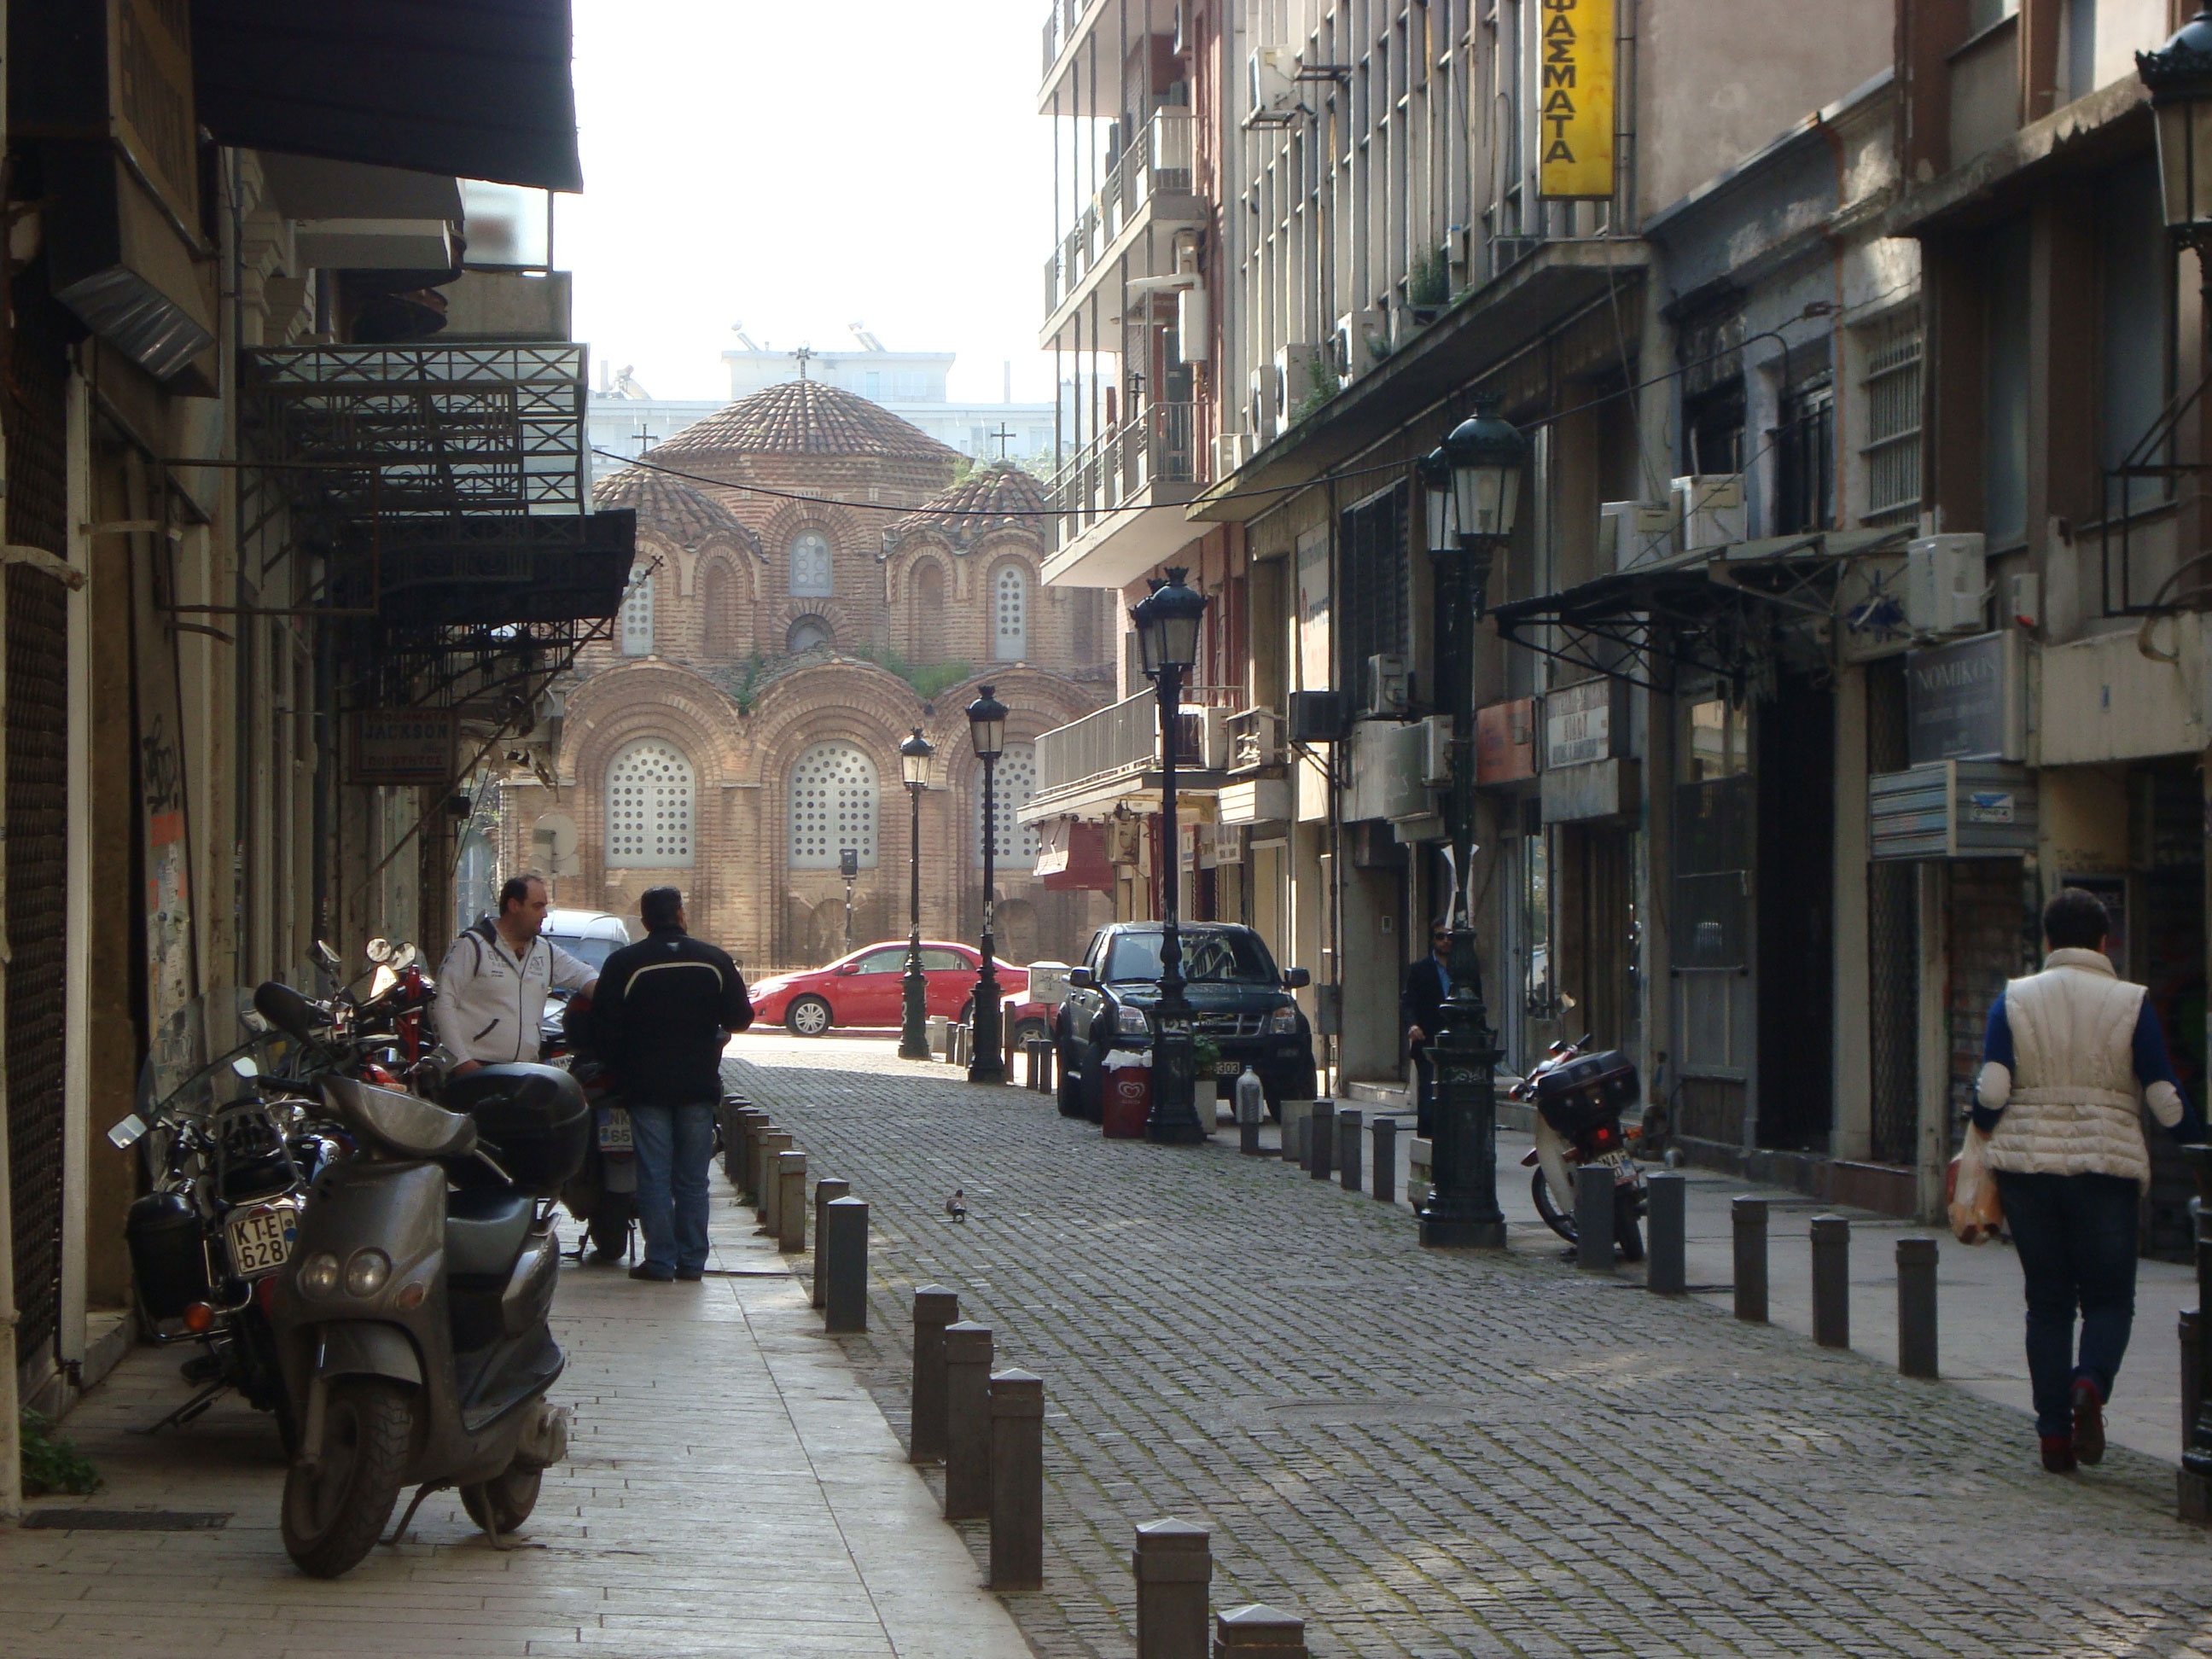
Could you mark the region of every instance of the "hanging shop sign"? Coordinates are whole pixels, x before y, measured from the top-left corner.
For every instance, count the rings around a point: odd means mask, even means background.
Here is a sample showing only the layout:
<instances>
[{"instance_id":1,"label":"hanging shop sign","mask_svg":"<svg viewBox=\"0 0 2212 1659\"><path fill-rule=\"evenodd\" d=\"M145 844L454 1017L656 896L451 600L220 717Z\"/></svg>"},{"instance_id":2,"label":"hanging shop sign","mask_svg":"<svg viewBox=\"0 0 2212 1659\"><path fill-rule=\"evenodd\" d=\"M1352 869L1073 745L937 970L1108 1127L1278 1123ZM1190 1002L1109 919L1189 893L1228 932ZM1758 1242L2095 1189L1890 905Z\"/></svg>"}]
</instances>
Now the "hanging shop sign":
<instances>
[{"instance_id":1,"label":"hanging shop sign","mask_svg":"<svg viewBox=\"0 0 2212 1659\"><path fill-rule=\"evenodd\" d=\"M1490 705L1479 710L1476 716L1477 782L1483 785L1508 782L1535 776L1534 700L1528 697Z\"/></svg>"},{"instance_id":2,"label":"hanging shop sign","mask_svg":"<svg viewBox=\"0 0 2212 1659\"><path fill-rule=\"evenodd\" d=\"M356 714L349 781L364 785L446 785L452 781L455 731L454 712L447 708L362 710Z\"/></svg>"},{"instance_id":3,"label":"hanging shop sign","mask_svg":"<svg viewBox=\"0 0 2212 1659\"><path fill-rule=\"evenodd\" d=\"M1541 0L1539 52L1539 194L1549 199L1610 199L1615 190L1614 114L1616 46L1614 0Z\"/></svg>"},{"instance_id":4,"label":"hanging shop sign","mask_svg":"<svg viewBox=\"0 0 2212 1659\"><path fill-rule=\"evenodd\" d=\"M1948 760L2023 760L2026 755L2024 646L2016 630L2002 630L1937 648L1907 653L1905 659L1909 762L1914 768Z\"/></svg>"},{"instance_id":5,"label":"hanging shop sign","mask_svg":"<svg viewBox=\"0 0 2212 1659\"><path fill-rule=\"evenodd\" d=\"M1553 690L1543 699L1545 737L1545 766L1547 770L1595 763L1615 757L1617 688L1626 683L1602 678Z\"/></svg>"}]
</instances>

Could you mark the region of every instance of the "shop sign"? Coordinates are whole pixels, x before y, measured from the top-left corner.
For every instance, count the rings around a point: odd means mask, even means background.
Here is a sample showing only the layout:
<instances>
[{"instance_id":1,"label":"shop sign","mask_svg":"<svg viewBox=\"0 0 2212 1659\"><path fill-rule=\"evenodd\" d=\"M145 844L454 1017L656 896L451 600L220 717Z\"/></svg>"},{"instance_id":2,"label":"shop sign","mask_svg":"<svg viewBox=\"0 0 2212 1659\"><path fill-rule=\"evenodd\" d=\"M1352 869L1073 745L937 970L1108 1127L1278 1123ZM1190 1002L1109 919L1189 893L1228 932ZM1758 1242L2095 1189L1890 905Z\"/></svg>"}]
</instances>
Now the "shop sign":
<instances>
[{"instance_id":1,"label":"shop sign","mask_svg":"<svg viewBox=\"0 0 2212 1659\"><path fill-rule=\"evenodd\" d=\"M1534 699L1522 698L1490 705L1476 712L1477 782L1486 785L1529 778L1535 775Z\"/></svg>"},{"instance_id":2,"label":"shop sign","mask_svg":"<svg viewBox=\"0 0 2212 1659\"><path fill-rule=\"evenodd\" d=\"M356 715L350 781L366 785L446 785L452 781L456 719L452 709L408 709L362 710Z\"/></svg>"},{"instance_id":3,"label":"shop sign","mask_svg":"<svg viewBox=\"0 0 2212 1659\"><path fill-rule=\"evenodd\" d=\"M2019 760L2024 757L2021 686L2021 653L2016 635L2008 631L1982 635L1947 647L1911 652L1905 654L1909 763L1917 767L1946 760Z\"/></svg>"},{"instance_id":4,"label":"shop sign","mask_svg":"<svg viewBox=\"0 0 2212 1659\"><path fill-rule=\"evenodd\" d=\"M1545 766L1548 770L1594 763L1613 757L1613 681L1600 678L1553 690L1544 700L1546 741Z\"/></svg>"},{"instance_id":5,"label":"shop sign","mask_svg":"<svg viewBox=\"0 0 2212 1659\"><path fill-rule=\"evenodd\" d=\"M1540 50L1540 196L1552 199L1609 199L1615 189L1614 89L1616 40L1613 0L1542 0Z\"/></svg>"}]
</instances>

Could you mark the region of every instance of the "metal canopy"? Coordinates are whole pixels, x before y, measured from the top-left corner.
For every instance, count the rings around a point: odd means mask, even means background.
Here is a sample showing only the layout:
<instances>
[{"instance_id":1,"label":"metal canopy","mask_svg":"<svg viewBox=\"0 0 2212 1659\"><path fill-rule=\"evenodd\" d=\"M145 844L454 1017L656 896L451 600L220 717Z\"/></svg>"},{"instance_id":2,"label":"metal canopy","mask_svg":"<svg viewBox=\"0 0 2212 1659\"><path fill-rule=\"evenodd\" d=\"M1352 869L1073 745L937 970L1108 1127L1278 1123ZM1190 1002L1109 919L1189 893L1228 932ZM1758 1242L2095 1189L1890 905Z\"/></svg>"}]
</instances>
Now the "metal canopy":
<instances>
[{"instance_id":1,"label":"metal canopy","mask_svg":"<svg viewBox=\"0 0 2212 1659\"><path fill-rule=\"evenodd\" d=\"M1827 655L1842 632L1889 632L1894 607L1879 605L1881 582L1852 584L1854 562L1900 550L1911 530L1900 527L1772 538L1686 553L1622 570L1555 593L1507 603L1492 612L1501 638L1592 674L1614 678L1653 691L1667 690L1663 666L1713 674L1732 684L1738 696L1764 697L1771 692L1777 655L1792 644Z\"/></svg>"}]
</instances>

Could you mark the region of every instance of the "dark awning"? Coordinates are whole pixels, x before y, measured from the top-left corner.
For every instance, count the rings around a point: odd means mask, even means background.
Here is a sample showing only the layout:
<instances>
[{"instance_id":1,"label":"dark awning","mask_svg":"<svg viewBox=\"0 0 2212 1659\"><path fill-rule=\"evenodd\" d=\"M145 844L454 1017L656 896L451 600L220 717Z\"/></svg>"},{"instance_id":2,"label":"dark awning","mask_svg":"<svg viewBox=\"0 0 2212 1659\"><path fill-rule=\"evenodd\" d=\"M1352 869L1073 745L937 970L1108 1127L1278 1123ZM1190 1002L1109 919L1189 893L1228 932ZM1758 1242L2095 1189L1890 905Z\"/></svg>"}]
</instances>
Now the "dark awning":
<instances>
[{"instance_id":1,"label":"dark awning","mask_svg":"<svg viewBox=\"0 0 2212 1659\"><path fill-rule=\"evenodd\" d=\"M384 626L394 629L501 627L605 620L614 616L622 602L635 559L635 512L624 507L579 515L474 515L453 520L394 518L348 524L343 538L350 555L332 583L334 599L351 605L374 602Z\"/></svg>"},{"instance_id":2,"label":"dark awning","mask_svg":"<svg viewBox=\"0 0 2212 1659\"><path fill-rule=\"evenodd\" d=\"M191 9L198 119L223 143L568 191L582 190L571 72L570 0L384 0L374 6L301 6L296 0L195 0Z\"/></svg>"}]
</instances>

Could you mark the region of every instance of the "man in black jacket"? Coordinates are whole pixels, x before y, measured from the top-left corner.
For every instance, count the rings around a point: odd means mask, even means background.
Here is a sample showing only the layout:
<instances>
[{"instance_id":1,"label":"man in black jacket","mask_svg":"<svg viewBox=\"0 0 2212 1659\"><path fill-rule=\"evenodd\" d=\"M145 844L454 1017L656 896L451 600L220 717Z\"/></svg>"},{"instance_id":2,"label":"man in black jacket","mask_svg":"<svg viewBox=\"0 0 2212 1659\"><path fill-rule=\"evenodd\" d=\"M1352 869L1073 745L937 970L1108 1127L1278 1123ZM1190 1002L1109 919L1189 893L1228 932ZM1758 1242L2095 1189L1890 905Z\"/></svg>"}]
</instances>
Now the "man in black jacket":
<instances>
[{"instance_id":1,"label":"man in black jacket","mask_svg":"<svg viewBox=\"0 0 2212 1659\"><path fill-rule=\"evenodd\" d=\"M1432 1138L1434 1084L1433 1067L1429 1051L1442 1026L1443 1008L1449 994L1449 980L1446 965L1449 940L1449 930L1440 923L1431 929L1431 954L1411 964L1407 972L1401 1002L1401 1019L1415 1064L1418 1077L1417 1133L1423 1138Z\"/></svg>"},{"instance_id":2,"label":"man in black jacket","mask_svg":"<svg viewBox=\"0 0 2212 1659\"><path fill-rule=\"evenodd\" d=\"M610 955L600 972L593 1012L601 1050L611 1065L630 1117L637 1164L637 1201L647 1253L630 1277L661 1282L702 1279L708 1252L707 1176L721 1088L720 1063L728 1036L750 1025L751 1010L744 983L726 952L690 937L679 891L659 886L642 894L640 910L647 937Z\"/></svg>"}]
</instances>

